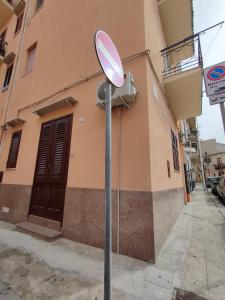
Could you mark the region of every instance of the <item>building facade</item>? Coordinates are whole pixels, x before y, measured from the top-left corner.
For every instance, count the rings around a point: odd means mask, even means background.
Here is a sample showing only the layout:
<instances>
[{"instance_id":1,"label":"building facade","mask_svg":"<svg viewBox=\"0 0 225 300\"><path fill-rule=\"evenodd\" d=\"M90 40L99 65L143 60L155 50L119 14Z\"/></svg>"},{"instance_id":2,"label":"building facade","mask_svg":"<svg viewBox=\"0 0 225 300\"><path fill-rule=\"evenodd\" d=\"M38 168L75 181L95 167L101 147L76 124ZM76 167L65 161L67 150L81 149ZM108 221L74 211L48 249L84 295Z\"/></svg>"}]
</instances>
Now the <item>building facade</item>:
<instances>
[{"instance_id":1,"label":"building facade","mask_svg":"<svg viewBox=\"0 0 225 300\"><path fill-rule=\"evenodd\" d=\"M196 118L191 118L184 120L180 121L180 136L181 142L184 146L184 169L186 181L187 190L191 192L194 188L196 183L201 182L201 170L199 146L198 131L197 126L197 122Z\"/></svg>"},{"instance_id":2,"label":"building facade","mask_svg":"<svg viewBox=\"0 0 225 300\"><path fill-rule=\"evenodd\" d=\"M193 36L192 0L168 0L80 1L30 0L12 1L0 0L0 21L4 13L4 22L0 23L1 41L1 49L0 82L2 86L0 97L1 146L0 161L1 182L0 187L0 219L15 223L27 221L60 230L66 238L98 247L103 247L104 220L104 152L105 112L96 106L96 88L105 80L96 57L93 41L96 30L101 29L107 32L115 43L123 60L124 70L132 73L138 93L134 102L129 108L121 106L112 109L112 187L113 251L148 261L155 261L177 217L185 202L185 181L183 169L184 157L183 148L179 143L179 120L194 117L201 114L201 98L202 64L201 56L195 45L199 46L199 37ZM185 63L193 60L191 67Z\"/></svg>"},{"instance_id":3,"label":"building facade","mask_svg":"<svg viewBox=\"0 0 225 300\"><path fill-rule=\"evenodd\" d=\"M205 176L207 178L213 176L220 176L225 174L225 144L219 143L214 139L211 139L207 140L201 141L204 166Z\"/></svg>"}]
</instances>

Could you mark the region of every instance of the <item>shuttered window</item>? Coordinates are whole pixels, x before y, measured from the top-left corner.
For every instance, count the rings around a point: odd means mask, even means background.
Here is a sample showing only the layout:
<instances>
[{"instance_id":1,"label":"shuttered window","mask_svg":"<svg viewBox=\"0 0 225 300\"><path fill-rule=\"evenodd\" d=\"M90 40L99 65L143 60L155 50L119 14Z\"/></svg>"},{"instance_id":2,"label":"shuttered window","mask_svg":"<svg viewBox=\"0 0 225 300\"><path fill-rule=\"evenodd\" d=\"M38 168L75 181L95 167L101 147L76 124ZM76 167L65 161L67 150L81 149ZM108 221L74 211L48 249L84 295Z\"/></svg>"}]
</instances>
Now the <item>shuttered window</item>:
<instances>
[{"instance_id":1,"label":"shuttered window","mask_svg":"<svg viewBox=\"0 0 225 300\"><path fill-rule=\"evenodd\" d=\"M27 61L26 72L28 72L32 71L33 66L35 57L36 49L37 44L34 44L33 46L28 49L28 57Z\"/></svg>"},{"instance_id":2,"label":"shuttered window","mask_svg":"<svg viewBox=\"0 0 225 300\"><path fill-rule=\"evenodd\" d=\"M43 6L44 0L37 0L36 6L36 10L39 10L37 9L41 8L42 4Z\"/></svg>"},{"instance_id":3,"label":"shuttered window","mask_svg":"<svg viewBox=\"0 0 225 300\"><path fill-rule=\"evenodd\" d=\"M17 19L16 28L15 29L15 33L16 33L21 29L22 25L22 24L24 13L22 13Z\"/></svg>"},{"instance_id":4,"label":"shuttered window","mask_svg":"<svg viewBox=\"0 0 225 300\"><path fill-rule=\"evenodd\" d=\"M180 171L179 158L178 141L178 140L176 136L172 130L171 131L172 146L173 156L174 170L179 171Z\"/></svg>"},{"instance_id":5,"label":"shuttered window","mask_svg":"<svg viewBox=\"0 0 225 300\"><path fill-rule=\"evenodd\" d=\"M10 82L13 69L13 65L9 65L11 66L7 66L9 67L7 68L5 77L4 81L3 88L7 88L8 87Z\"/></svg>"},{"instance_id":6,"label":"shuttered window","mask_svg":"<svg viewBox=\"0 0 225 300\"><path fill-rule=\"evenodd\" d=\"M7 168L15 168L16 166L19 149L20 143L21 138L22 130L13 133L10 147L9 154L7 162Z\"/></svg>"}]
</instances>

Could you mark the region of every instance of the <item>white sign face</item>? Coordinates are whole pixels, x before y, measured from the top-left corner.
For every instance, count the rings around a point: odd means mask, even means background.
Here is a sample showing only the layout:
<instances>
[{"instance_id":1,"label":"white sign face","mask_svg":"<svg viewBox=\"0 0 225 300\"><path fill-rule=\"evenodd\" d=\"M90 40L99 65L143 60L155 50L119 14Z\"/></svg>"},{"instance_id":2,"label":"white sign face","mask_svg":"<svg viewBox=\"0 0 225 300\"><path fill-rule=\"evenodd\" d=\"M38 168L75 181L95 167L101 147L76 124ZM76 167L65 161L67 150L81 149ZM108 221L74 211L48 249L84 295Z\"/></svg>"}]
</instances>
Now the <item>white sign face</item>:
<instances>
[{"instance_id":1,"label":"white sign face","mask_svg":"<svg viewBox=\"0 0 225 300\"><path fill-rule=\"evenodd\" d=\"M221 93L225 92L225 62L218 64L208 68L204 69L204 78L205 82L206 90L207 95L210 96Z\"/></svg>"},{"instance_id":2,"label":"white sign face","mask_svg":"<svg viewBox=\"0 0 225 300\"><path fill-rule=\"evenodd\" d=\"M118 88L123 86L124 82L124 73L122 63L120 57L116 48L113 42L109 36L103 31L97 31L95 35L95 47L97 56L100 64L103 70L103 71L111 83Z\"/></svg>"},{"instance_id":3,"label":"white sign face","mask_svg":"<svg viewBox=\"0 0 225 300\"><path fill-rule=\"evenodd\" d=\"M221 93L223 94L212 95L214 96L209 96L209 100L211 105L219 104L225 102L225 93Z\"/></svg>"}]
</instances>

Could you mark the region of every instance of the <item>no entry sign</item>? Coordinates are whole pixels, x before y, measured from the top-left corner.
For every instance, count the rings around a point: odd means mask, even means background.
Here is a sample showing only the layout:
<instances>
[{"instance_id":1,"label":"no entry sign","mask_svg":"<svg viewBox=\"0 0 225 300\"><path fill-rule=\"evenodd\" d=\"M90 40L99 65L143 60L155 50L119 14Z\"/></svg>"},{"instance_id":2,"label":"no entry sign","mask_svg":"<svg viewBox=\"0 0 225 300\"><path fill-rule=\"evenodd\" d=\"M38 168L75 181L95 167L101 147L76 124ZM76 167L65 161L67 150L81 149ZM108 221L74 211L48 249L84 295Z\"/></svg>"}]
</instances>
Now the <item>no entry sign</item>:
<instances>
[{"instance_id":1,"label":"no entry sign","mask_svg":"<svg viewBox=\"0 0 225 300\"><path fill-rule=\"evenodd\" d=\"M123 86L124 82L124 73L122 63L120 57L116 48L110 37L103 31L97 31L95 35L95 47L97 56L100 64L104 72L108 79L114 86L118 87L118 88Z\"/></svg>"},{"instance_id":2,"label":"no entry sign","mask_svg":"<svg viewBox=\"0 0 225 300\"><path fill-rule=\"evenodd\" d=\"M105 32L101 31L97 31L95 35L95 47L97 56L100 64L105 74L108 79L105 90L105 104L106 124L105 147L105 228L104 232L105 236L104 247L104 300L111 300L112 287L111 284L112 255L112 198L111 194L112 186L112 161L111 157L112 149L111 142L112 105L112 84L119 88L123 86L124 82L124 75L122 63L120 57L116 48L114 44L110 38Z\"/></svg>"},{"instance_id":3,"label":"no entry sign","mask_svg":"<svg viewBox=\"0 0 225 300\"><path fill-rule=\"evenodd\" d=\"M204 75L206 90L208 96L210 96L221 93L225 91L225 62L224 62L222 63L221 63L205 69L204 71Z\"/></svg>"}]
</instances>

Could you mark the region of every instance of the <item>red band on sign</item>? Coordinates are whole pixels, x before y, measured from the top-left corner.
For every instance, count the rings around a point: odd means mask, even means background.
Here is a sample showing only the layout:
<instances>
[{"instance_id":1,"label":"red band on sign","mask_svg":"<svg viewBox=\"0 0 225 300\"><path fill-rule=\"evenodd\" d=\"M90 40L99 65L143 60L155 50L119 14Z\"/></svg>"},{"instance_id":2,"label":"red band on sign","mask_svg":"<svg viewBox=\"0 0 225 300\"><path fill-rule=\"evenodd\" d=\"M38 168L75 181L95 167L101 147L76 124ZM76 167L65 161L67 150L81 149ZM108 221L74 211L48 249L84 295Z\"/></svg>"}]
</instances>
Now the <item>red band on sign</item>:
<instances>
[{"instance_id":1,"label":"red band on sign","mask_svg":"<svg viewBox=\"0 0 225 300\"><path fill-rule=\"evenodd\" d=\"M216 81L220 80L225 77L225 67L223 66L215 66L209 70L207 74L207 78L212 81ZM223 73L216 71L216 69L222 69L223 71Z\"/></svg>"}]
</instances>

